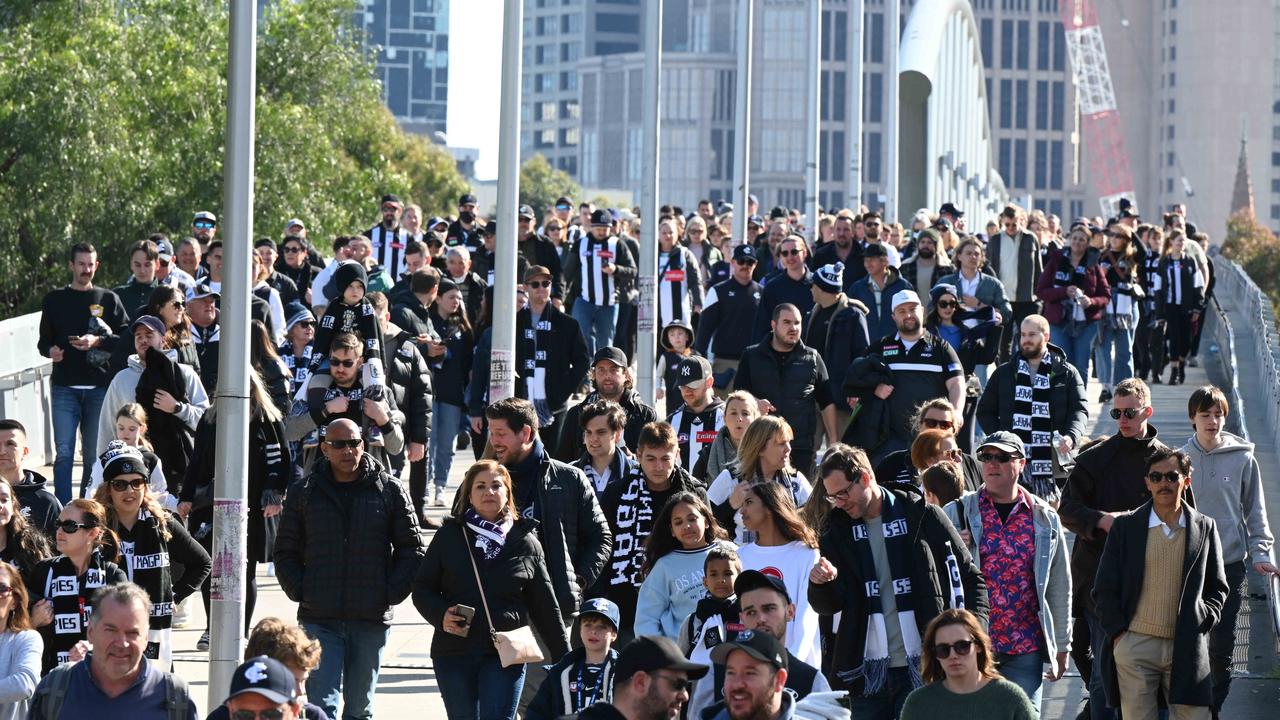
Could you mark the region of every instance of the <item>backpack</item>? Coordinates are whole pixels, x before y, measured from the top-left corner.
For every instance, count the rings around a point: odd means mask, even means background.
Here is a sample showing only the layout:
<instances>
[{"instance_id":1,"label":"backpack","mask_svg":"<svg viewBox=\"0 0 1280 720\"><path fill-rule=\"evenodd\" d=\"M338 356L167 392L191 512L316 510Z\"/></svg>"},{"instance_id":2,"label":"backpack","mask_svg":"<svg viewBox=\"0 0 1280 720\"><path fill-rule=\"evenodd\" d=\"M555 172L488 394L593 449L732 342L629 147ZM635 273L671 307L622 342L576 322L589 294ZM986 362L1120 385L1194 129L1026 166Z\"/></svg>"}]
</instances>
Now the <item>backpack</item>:
<instances>
[{"instance_id":1,"label":"backpack","mask_svg":"<svg viewBox=\"0 0 1280 720\"><path fill-rule=\"evenodd\" d=\"M29 716L30 720L58 720L71 682L73 671L81 661L61 665L53 669L36 688ZM183 679L173 673L162 673L165 689L165 704L168 720L188 720L191 701L187 684Z\"/></svg>"}]
</instances>

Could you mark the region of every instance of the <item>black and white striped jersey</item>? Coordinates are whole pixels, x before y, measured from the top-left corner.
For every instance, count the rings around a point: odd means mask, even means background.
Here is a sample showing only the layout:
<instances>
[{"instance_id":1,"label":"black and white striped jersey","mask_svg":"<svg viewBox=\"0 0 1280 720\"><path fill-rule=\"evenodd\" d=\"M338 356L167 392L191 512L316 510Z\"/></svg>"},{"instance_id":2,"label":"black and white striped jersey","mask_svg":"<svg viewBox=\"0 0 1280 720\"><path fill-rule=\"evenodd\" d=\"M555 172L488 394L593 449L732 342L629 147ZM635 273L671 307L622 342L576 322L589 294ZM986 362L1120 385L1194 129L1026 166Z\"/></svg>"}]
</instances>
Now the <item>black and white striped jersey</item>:
<instances>
[{"instance_id":1,"label":"black and white striped jersey","mask_svg":"<svg viewBox=\"0 0 1280 720\"><path fill-rule=\"evenodd\" d=\"M672 320L679 319L692 322L693 307L702 305L703 295L700 266L689 250L682 245L675 245L669 252L659 252L658 263L658 310L660 327L666 327Z\"/></svg>"},{"instance_id":2,"label":"black and white striped jersey","mask_svg":"<svg viewBox=\"0 0 1280 720\"><path fill-rule=\"evenodd\" d=\"M682 468L692 473L703 453L708 452L719 431L723 427L725 404L718 398L714 398L712 402L705 407L702 412L696 413L683 404L669 416L668 421L676 432L680 451Z\"/></svg>"},{"instance_id":3,"label":"black and white striped jersey","mask_svg":"<svg viewBox=\"0 0 1280 720\"><path fill-rule=\"evenodd\" d=\"M597 306L610 306L616 304L617 290L614 276L603 272L602 268L608 264L616 264L619 251L619 238L612 236L604 240L600 240L586 234L575 247L580 273L579 283L581 298Z\"/></svg>"},{"instance_id":4,"label":"black and white striped jersey","mask_svg":"<svg viewBox=\"0 0 1280 720\"><path fill-rule=\"evenodd\" d=\"M372 245L372 253L375 260L381 266L394 278L400 277L406 270L405 253L409 237L408 232L398 226L392 230L388 230L380 224L375 226L367 233Z\"/></svg>"}]
</instances>

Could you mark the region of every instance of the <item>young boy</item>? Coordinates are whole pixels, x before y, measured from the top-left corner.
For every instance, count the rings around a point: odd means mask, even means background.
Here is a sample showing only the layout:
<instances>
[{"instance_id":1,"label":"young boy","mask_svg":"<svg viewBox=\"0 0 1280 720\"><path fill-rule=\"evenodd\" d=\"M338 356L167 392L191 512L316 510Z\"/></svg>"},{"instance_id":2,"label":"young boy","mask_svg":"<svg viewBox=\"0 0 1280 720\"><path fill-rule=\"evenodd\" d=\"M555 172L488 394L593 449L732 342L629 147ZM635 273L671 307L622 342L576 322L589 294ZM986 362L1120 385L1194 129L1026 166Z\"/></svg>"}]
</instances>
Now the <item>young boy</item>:
<instances>
[{"instance_id":1,"label":"young boy","mask_svg":"<svg viewBox=\"0 0 1280 720\"><path fill-rule=\"evenodd\" d=\"M744 627L739 622L739 610L733 584L742 570L741 561L732 546L721 543L709 552L704 561L704 576L703 583L709 595L698 602L694 612L683 623L677 639L677 646L694 662L709 662L710 648L729 639Z\"/></svg>"},{"instance_id":2,"label":"young boy","mask_svg":"<svg viewBox=\"0 0 1280 720\"><path fill-rule=\"evenodd\" d=\"M583 406L580 421L585 451L581 458L571 464L583 471L591 482L598 497L609 484L624 479L632 469L633 463L626 455L622 448L626 416L621 406L611 401L601 400Z\"/></svg>"},{"instance_id":3,"label":"young boy","mask_svg":"<svg viewBox=\"0 0 1280 720\"><path fill-rule=\"evenodd\" d=\"M336 289L334 301L326 307L314 335L312 357L304 377L298 377L298 389L295 399L306 400L307 378L317 373L328 358L330 345L335 336L344 332L356 333L365 341L363 387L382 386L385 374L381 358L382 337L380 323L373 306L365 297L368 280L365 268L358 261L343 262L334 272L332 281Z\"/></svg>"},{"instance_id":4,"label":"young boy","mask_svg":"<svg viewBox=\"0 0 1280 720\"><path fill-rule=\"evenodd\" d=\"M925 499L928 504L944 507L951 502L960 498L964 493L964 483L963 470L959 464L951 462L940 462L927 469L920 478Z\"/></svg>"},{"instance_id":5,"label":"young boy","mask_svg":"<svg viewBox=\"0 0 1280 720\"><path fill-rule=\"evenodd\" d=\"M597 702L610 702L613 694L613 673L618 654L612 647L618 636L620 612L616 604L605 598L594 598L584 602L580 609L578 620L578 631L582 647L571 650L556 663L547 668L548 674L526 711L525 720L551 720L567 715L571 716Z\"/></svg>"}]
</instances>

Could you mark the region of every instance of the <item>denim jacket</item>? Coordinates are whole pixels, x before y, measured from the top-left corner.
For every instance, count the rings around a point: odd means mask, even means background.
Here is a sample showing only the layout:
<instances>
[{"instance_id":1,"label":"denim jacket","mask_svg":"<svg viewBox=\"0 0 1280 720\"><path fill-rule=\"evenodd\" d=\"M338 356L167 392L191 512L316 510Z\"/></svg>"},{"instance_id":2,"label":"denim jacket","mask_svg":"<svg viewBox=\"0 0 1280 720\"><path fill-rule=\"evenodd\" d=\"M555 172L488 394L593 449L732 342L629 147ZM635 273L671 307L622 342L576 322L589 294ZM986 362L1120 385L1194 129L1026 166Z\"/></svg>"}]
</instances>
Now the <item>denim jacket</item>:
<instances>
[{"instance_id":1,"label":"denim jacket","mask_svg":"<svg viewBox=\"0 0 1280 720\"><path fill-rule=\"evenodd\" d=\"M1069 551L1064 530L1057 512L1038 496L1020 489L1032 504L1036 554L1034 568L1039 609L1039 616L1047 658L1051 660L1056 653L1069 651L1072 634L1071 599L1071 578L1069 570ZM971 541L968 548L975 564L981 567L980 549L982 536L982 523L978 492L966 494L943 508L956 529L971 531Z\"/></svg>"}]
</instances>

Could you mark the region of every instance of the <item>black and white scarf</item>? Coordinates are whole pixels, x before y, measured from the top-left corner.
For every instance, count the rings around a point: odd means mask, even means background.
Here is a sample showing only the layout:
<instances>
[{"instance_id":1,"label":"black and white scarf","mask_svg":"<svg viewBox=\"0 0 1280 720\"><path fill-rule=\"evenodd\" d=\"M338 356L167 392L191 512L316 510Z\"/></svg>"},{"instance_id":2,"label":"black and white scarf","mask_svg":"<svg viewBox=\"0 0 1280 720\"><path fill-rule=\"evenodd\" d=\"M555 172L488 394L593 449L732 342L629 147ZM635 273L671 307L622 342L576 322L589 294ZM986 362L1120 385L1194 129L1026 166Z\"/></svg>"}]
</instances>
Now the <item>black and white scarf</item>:
<instances>
[{"instance_id":1,"label":"black and white scarf","mask_svg":"<svg viewBox=\"0 0 1280 720\"><path fill-rule=\"evenodd\" d=\"M913 687L919 687L922 683L919 673L922 643L914 613L913 592L911 574L911 544L908 523L903 509L891 492L883 492L881 517L886 557L889 563L898 620ZM855 519L853 526L854 548L860 567L869 614L865 639L863 663L860 669L864 682L864 694L870 696L882 689L887 678L890 665L890 652L877 572L866 523Z\"/></svg>"},{"instance_id":2,"label":"black and white scarf","mask_svg":"<svg viewBox=\"0 0 1280 720\"><path fill-rule=\"evenodd\" d=\"M480 550L484 560L491 561L497 558L503 548L507 534L513 526L513 522L510 517L505 517L501 523L497 523L486 520L477 513L474 509L469 507L464 513L464 520L466 527L470 529L475 537L474 546Z\"/></svg>"},{"instance_id":3,"label":"black and white scarf","mask_svg":"<svg viewBox=\"0 0 1280 720\"><path fill-rule=\"evenodd\" d=\"M1053 475L1052 421L1050 410L1052 356L1046 352L1033 376L1026 358L1018 357L1012 430L1024 443L1028 460L1022 483L1032 492L1048 502L1053 502L1059 493Z\"/></svg>"},{"instance_id":4,"label":"black and white scarf","mask_svg":"<svg viewBox=\"0 0 1280 720\"><path fill-rule=\"evenodd\" d=\"M63 554L54 558L44 579L44 597L52 601L53 623L42 629L44 640L44 666L46 670L69 661L69 651L81 640L86 639L86 630L92 611L91 601L96 590L107 584L106 561L96 549L91 555L88 567L83 577L79 577L74 562Z\"/></svg>"},{"instance_id":5,"label":"black and white scarf","mask_svg":"<svg viewBox=\"0 0 1280 720\"><path fill-rule=\"evenodd\" d=\"M548 350L553 347L551 336L553 326L548 316L551 308L548 304L536 321L530 308L521 312L528 315L528 324L521 329L520 362L520 377L525 386L525 396L534 406L539 418L540 428L550 425L554 419L547 398L546 382L548 362Z\"/></svg>"},{"instance_id":6,"label":"black and white scarf","mask_svg":"<svg viewBox=\"0 0 1280 720\"><path fill-rule=\"evenodd\" d=\"M637 468L626 479L627 484L615 513L614 524L615 529L613 546L610 562L613 571L610 580L611 585L630 585L638 589L645 579L642 570L645 560L645 546L653 528L653 520L662 508L655 506L644 473Z\"/></svg>"},{"instance_id":7,"label":"black and white scarf","mask_svg":"<svg viewBox=\"0 0 1280 720\"><path fill-rule=\"evenodd\" d=\"M157 518L145 509L140 510L138 519L132 529L127 530L117 523L112 527L120 537L120 553L124 559L124 569L130 581L145 589L152 602L150 613L150 626L154 631L171 627L173 608L173 591L168 542L162 537L160 528L166 522L166 518Z\"/></svg>"}]
</instances>

